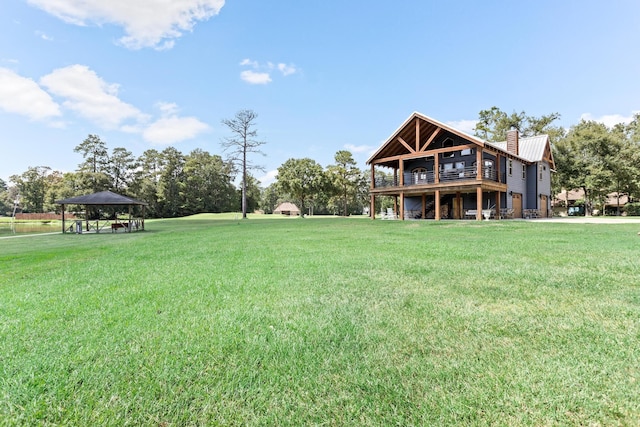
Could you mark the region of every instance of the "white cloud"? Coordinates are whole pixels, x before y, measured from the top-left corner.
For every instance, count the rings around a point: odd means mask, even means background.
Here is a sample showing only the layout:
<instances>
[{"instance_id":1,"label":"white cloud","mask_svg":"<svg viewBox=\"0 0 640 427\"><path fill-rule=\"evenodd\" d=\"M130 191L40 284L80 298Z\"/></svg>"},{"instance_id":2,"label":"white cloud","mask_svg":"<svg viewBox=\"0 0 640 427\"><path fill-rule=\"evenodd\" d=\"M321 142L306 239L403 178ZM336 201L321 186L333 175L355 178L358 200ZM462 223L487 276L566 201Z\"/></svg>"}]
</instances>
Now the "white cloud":
<instances>
[{"instance_id":1,"label":"white cloud","mask_svg":"<svg viewBox=\"0 0 640 427\"><path fill-rule=\"evenodd\" d=\"M92 70L82 65L74 65L58 69L40 79L40 83L47 88L50 93L67 99L63 102L63 106L72 110L78 114L108 129L118 128L126 121L130 120L139 121L144 121L149 118L133 106L122 101L118 97L119 86L115 84L108 84Z\"/></svg>"},{"instance_id":2,"label":"white cloud","mask_svg":"<svg viewBox=\"0 0 640 427\"><path fill-rule=\"evenodd\" d=\"M138 49L146 47L153 47L157 49L167 49L173 47L175 40L182 36L183 32L192 31L197 22L206 20L219 13L226 1L224 0L72 0L27 0L30 4L68 23L83 26L94 24L98 25L109 24L120 26L124 29L126 35L118 41L126 47L132 49Z\"/></svg>"},{"instance_id":3,"label":"white cloud","mask_svg":"<svg viewBox=\"0 0 640 427\"><path fill-rule=\"evenodd\" d=\"M171 115L175 115L178 111L179 110L177 104L173 103L163 102L158 102L157 104L156 102L156 107L160 110L163 116Z\"/></svg>"},{"instance_id":4,"label":"white cloud","mask_svg":"<svg viewBox=\"0 0 640 427\"><path fill-rule=\"evenodd\" d=\"M452 121L446 122L446 124L455 128L456 129L471 135L473 135L475 131L475 127L478 122L477 120L461 120L457 121Z\"/></svg>"},{"instance_id":5,"label":"white cloud","mask_svg":"<svg viewBox=\"0 0 640 427\"><path fill-rule=\"evenodd\" d=\"M372 153L375 149L376 148L368 145L361 145L357 146L352 144L346 144L345 143L344 148L355 154L362 153Z\"/></svg>"},{"instance_id":6,"label":"white cloud","mask_svg":"<svg viewBox=\"0 0 640 427\"><path fill-rule=\"evenodd\" d=\"M266 187L275 182L277 178L278 173L277 169L266 172L266 174L261 177L257 178L260 182L260 186L265 187Z\"/></svg>"},{"instance_id":7,"label":"white cloud","mask_svg":"<svg viewBox=\"0 0 640 427\"><path fill-rule=\"evenodd\" d=\"M48 41L52 41L54 40L53 37L48 36L48 35L41 31L36 31L36 36L40 37L43 40Z\"/></svg>"},{"instance_id":8,"label":"white cloud","mask_svg":"<svg viewBox=\"0 0 640 427\"><path fill-rule=\"evenodd\" d=\"M279 63L278 66L278 70L281 71L284 76L287 76L296 73L297 71L296 67L293 65L288 65L283 63Z\"/></svg>"},{"instance_id":9,"label":"white cloud","mask_svg":"<svg viewBox=\"0 0 640 427\"><path fill-rule=\"evenodd\" d=\"M43 90L36 82L29 78L23 77L8 69L4 68L0 68L0 109L7 112L19 114L27 117L33 120L43 120L61 116L61 112L59 106L48 93Z\"/></svg>"},{"instance_id":10,"label":"white cloud","mask_svg":"<svg viewBox=\"0 0 640 427\"><path fill-rule=\"evenodd\" d=\"M247 58L247 59L242 60L239 65L244 66L250 66L254 68L258 68L259 66L258 62L257 61L253 61Z\"/></svg>"},{"instance_id":11,"label":"white cloud","mask_svg":"<svg viewBox=\"0 0 640 427\"><path fill-rule=\"evenodd\" d=\"M581 115L580 119L587 121L593 121L601 123L610 128L614 127L617 124L623 123L624 124L629 124L633 119L635 114L640 113L640 111L634 111L628 116L624 116L619 114L605 115L599 117L595 117L590 113L585 113Z\"/></svg>"},{"instance_id":12,"label":"white cloud","mask_svg":"<svg viewBox=\"0 0 640 427\"><path fill-rule=\"evenodd\" d=\"M252 84L266 84L272 81L270 72L277 69L281 72L284 77L297 73L298 69L292 64L278 63L277 65L269 61L265 64L261 64L257 61L246 58L241 61L239 66L250 67L256 71L246 70L241 72L241 79L246 82Z\"/></svg>"},{"instance_id":13,"label":"white cloud","mask_svg":"<svg viewBox=\"0 0 640 427\"><path fill-rule=\"evenodd\" d=\"M167 145L193 138L199 134L209 129L209 126L194 117L185 117L170 116L160 118L145 129L142 134L145 140L154 144Z\"/></svg>"},{"instance_id":14,"label":"white cloud","mask_svg":"<svg viewBox=\"0 0 640 427\"><path fill-rule=\"evenodd\" d=\"M240 76L242 80L248 83L253 84L266 84L271 82L272 80L269 73L265 73L257 72L249 70L246 70L241 72Z\"/></svg>"}]
</instances>

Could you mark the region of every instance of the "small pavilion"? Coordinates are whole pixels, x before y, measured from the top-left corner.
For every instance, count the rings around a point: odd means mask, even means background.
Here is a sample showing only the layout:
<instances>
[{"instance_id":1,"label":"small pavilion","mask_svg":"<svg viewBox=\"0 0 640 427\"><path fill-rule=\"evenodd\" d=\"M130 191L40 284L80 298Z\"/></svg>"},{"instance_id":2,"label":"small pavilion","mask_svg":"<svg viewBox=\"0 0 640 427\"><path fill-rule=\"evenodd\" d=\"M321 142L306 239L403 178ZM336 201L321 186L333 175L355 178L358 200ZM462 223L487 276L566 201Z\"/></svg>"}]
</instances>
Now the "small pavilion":
<instances>
[{"instance_id":1,"label":"small pavilion","mask_svg":"<svg viewBox=\"0 0 640 427\"><path fill-rule=\"evenodd\" d=\"M73 231L78 234L82 233L83 229L88 232L92 231L99 233L107 228L112 232L117 232L120 228L127 232L144 230L145 209L148 203L108 191L103 191L92 194L74 197L56 201L55 203L61 205L62 215L62 232ZM116 215L113 219L99 220L89 220L88 209L91 206L98 207L102 206L119 207L128 207L128 218L125 220L118 219ZM84 220L73 220L70 227L66 227L65 214L65 205L84 205L86 214ZM140 217L133 217L133 206L141 206L142 212Z\"/></svg>"}]
</instances>

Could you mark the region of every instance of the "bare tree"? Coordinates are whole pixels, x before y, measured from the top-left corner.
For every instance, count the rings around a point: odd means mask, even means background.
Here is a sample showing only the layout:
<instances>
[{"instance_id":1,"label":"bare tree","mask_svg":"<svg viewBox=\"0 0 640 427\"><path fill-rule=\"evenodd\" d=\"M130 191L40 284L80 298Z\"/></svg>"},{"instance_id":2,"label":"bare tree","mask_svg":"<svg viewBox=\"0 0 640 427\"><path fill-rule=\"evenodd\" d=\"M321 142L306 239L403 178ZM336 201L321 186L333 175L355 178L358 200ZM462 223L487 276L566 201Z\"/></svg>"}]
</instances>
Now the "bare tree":
<instances>
[{"instance_id":1,"label":"bare tree","mask_svg":"<svg viewBox=\"0 0 640 427\"><path fill-rule=\"evenodd\" d=\"M221 123L228 127L232 134L232 136L224 138L221 144L224 150L230 154L230 161L235 165L240 167L242 172L242 181L241 185L242 195L242 219L246 218L247 202L246 204L247 179L249 170L265 170L261 166L257 166L251 163L248 159L248 153L258 153L264 155L258 148L267 142L256 140L257 134L255 119L259 116L253 110L239 110L233 119L223 119Z\"/></svg>"}]
</instances>

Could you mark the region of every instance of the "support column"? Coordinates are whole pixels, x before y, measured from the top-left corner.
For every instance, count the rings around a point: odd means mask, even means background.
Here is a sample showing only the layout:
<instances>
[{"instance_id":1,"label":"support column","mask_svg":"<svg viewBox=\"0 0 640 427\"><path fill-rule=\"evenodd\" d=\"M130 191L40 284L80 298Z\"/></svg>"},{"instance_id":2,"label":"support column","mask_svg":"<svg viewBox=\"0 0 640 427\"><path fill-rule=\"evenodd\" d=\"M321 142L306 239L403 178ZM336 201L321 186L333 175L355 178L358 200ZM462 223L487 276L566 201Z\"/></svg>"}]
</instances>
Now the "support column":
<instances>
[{"instance_id":1,"label":"support column","mask_svg":"<svg viewBox=\"0 0 640 427\"><path fill-rule=\"evenodd\" d=\"M495 204L496 214L496 219L502 219L500 218L501 204L501 193L502 192L498 191L496 193L496 200Z\"/></svg>"},{"instance_id":2,"label":"support column","mask_svg":"<svg viewBox=\"0 0 640 427\"><path fill-rule=\"evenodd\" d=\"M400 201L399 218L400 220L404 220L404 192L401 192L400 195Z\"/></svg>"},{"instance_id":3,"label":"support column","mask_svg":"<svg viewBox=\"0 0 640 427\"><path fill-rule=\"evenodd\" d=\"M426 219L426 194L422 194L422 208L421 219Z\"/></svg>"},{"instance_id":4,"label":"support column","mask_svg":"<svg viewBox=\"0 0 640 427\"><path fill-rule=\"evenodd\" d=\"M476 208L477 208L476 216L476 220L481 221L482 219L482 190L481 186L477 186L477 204Z\"/></svg>"},{"instance_id":5,"label":"support column","mask_svg":"<svg viewBox=\"0 0 640 427\"><path fill-rule=\"evenodd\" d=\"M62 204L62 232L64 235L65 231L65 206L66 205Z\"/></svg>"},{"instance_id":6,"label":"support column","mask_svg":"<svg viewBox=\"0 0 640 427\"><path fill-rule=\"evenodd\" d=\"M370 217L373 221L375 218L375 197L376 196L372 195L370 197Z\"/></svg>"},{"instance_id":7,"label":"support column","mask_svg":"<svg viewBox=\"0 0 640 427\"><path fill-rule=\"evenodd\" d=\"M441 219L440 214L440 190L435 190L435 220L438 221Z\"/></svg>"},{"instance_id":8,"label":"support column","mask_svg":"<svg viewBox=\"0 0 640 427\"><path fill-rule=\"evenodd\" d=\"M476 174L476 179L478 180L482 180L483 172L483 163L482 165L483 155L482 149L483 148L479 147L476 151L476 163L477 167Z\"/></svg>"},{"instance_id":9,"label":"support column","mask_svg":"<svg viewBox=\"0 0 640 427\"><path fill-rule=\"evenodd\" d=\"M457 207L456 206L457 213L456 211L455 219L462 219L463 209L461 197L461 193L460 192L456 192L456 201L455 203Z\"/></svg>"},{"instance_id":10,"label":"support column","mask_svg":"<svg viewBox=\"0 0 640 427\"><path fill-rule=\"evenodd\" d=\"M394 196L394 215L398 216L398 196Z\"/></svg>"}]
</instances>

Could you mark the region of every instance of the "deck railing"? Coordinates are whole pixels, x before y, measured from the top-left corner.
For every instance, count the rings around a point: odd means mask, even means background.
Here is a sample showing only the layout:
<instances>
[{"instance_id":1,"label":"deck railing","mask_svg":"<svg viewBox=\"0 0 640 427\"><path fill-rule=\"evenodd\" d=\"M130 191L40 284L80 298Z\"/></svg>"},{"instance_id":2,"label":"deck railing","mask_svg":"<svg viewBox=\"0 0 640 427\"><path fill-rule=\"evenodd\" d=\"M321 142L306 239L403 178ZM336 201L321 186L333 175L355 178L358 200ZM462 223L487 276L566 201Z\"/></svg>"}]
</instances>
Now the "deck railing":
<instances>
[{"instance_id":1,"label":"deck railing","mask_svg":"<svg viewBox=\"0 0 640 427\"><path fill-rule=\"evenodd\" d=\"M476 167L466 167L458 169L452 169L444 171L440 171L438 175L440 182L449 182L454 181L476 179ZM409 186L431 184L435 184L435 175L434 171L427 171L418 173L404 172L404 186ZM396 187L400 185L397 178L383 177L376 177L374 188ZM498 170L487 168L482 171L483 180L488 180L498 182ZM505 182L505 174L502 172L500 182Z\"/></svg>"}]
</instances>

